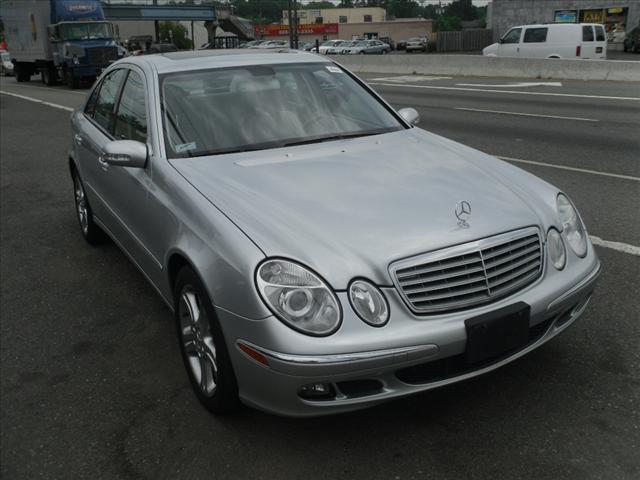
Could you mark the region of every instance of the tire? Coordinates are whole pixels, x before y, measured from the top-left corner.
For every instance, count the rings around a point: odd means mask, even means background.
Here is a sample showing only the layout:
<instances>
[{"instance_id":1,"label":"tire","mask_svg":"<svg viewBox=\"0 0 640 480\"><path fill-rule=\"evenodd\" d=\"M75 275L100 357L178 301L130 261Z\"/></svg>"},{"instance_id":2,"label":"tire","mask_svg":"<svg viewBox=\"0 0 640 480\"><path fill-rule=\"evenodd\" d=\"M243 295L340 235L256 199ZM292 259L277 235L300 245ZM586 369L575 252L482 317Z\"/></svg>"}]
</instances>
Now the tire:
<instances>
[{"instance_id":1,"label":"tire","mask_svg":"<svg viewBox=\"0 0 640 480\"><path fill-rule=\"evenodd\" d=\"M75 209L81 232L83 237L88 244L95 245L102 243L105 238L105 234L95 222L93 218L93 214L86 195L83 183L75 167L71 173L73 182L74 190Z\"/></svg>"},{"instance_id":2,"label":"tire","mask_svg":"<svg viewBox=\"0 0 640 480\"><path fill-rule=\"evenodd\" d=\"M206 409L215 414L225 414L238 410L241 405L239 400L237 383L222 331L216 316L215 310L203 284L197 274L189 267L183 267L178 273L174 287L175 320L180 349L187 374L197 398Z\"/></svg>"},{"instance_id":3,"label":"tire","mask_svg":"<svg viewBox=\"0 0 640 480\"><path fill-rule=\"evenodd\" d=\"M68 87L69 88L73 90L78 89L80 83L78 77L73 76L69 70L66 70L64 74L65 78L65 82Z\"/></svg>"},{"instance_id":4,"label":"tire","mask_svg":"<svg viewBox=\"0 0 640 480\"><path fill-rule=\"evenodd\" d=\"M27 67L25 67L16 64L14 67L16 77L16 81L21 83L23 82L27 82L29 81L31 76L29 71Z\"/></svg>"},{"instance_id":5,"label":"tire","mask_svg":"<svg viewBox=\"0 0 640 480\"><path fill-rule=\"evenodd\" d=\"M55 69L48 66L44 66L41 71L41 79L44 84L48 86L53 86L57 84L57 73Z\"/></svg>"}]
</instances>

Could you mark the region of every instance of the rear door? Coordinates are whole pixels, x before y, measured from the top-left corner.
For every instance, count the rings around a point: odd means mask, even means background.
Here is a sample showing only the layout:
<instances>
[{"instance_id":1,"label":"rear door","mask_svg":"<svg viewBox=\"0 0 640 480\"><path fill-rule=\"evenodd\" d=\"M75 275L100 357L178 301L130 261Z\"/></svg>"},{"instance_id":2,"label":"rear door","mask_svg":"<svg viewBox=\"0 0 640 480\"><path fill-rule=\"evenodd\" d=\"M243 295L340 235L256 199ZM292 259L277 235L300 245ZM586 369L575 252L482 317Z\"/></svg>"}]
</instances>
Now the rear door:
<instances>
[{"instance_id":1,"label":"rear door","mask_svg":"<svg viewBox=\"0 0 640 480\"><path fill-rule=\"evenodd\" d=\"M595 33L593 25L582 25L582 36L581 53L580 57L586 59L591 59L596 58L596 48Z\"/></svg>"},{"instance_id":2,"label":"rear door","mask_svg":"<svg viewBox=\"0 0 640 480\"><path fill-rule=\"evenodd\" d=\"M520 46L520 41L522 34L522 28L520 27L510 29L503 37L502 36L498 51L498 56L505 57L515 57L519 56Z\"/></svg>"},{"instance_id":3,"label":"rear door","mask_svg":"<svg viewBox=\"0 0 640 480\"><path fill-rule=\"evenodd\" d=\"M603 25L594 25L595 35L595 58L606 59L607 51L607 42L606 33Z\"/></svg>"},{"instance_id":4,"label":"rear door","mask_svg":"<svg viewBox=\"0 0 640 480\"><path fill-rule=\"evenodd\" d=\"M520 56L524 57L541 58L546 58L548 55L547 41L548 27L534 27L532 28L526 28L522 40L522 44L520 48Z\"/></svg>"}]
</instances>

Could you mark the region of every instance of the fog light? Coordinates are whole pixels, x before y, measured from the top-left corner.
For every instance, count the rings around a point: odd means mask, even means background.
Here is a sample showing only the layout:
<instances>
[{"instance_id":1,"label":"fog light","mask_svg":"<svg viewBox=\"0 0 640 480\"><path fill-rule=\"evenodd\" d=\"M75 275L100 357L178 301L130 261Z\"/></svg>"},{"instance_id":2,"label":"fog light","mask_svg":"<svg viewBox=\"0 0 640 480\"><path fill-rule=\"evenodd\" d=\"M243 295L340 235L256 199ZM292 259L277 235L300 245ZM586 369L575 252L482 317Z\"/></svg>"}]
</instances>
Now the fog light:
<instances>
[{"instance_id":1,"label":"fog light","mask_svg":"<svg viewBox=\"0 0 640 480\"><path fill-rule=\"evenodd\" d=\"M335 391L332 384L326 383L315 383L311 384L305 385L300 388L298 393L301 398L312 400L316 400L331 399L335 397Z\"/></svg>"}]
</instances>

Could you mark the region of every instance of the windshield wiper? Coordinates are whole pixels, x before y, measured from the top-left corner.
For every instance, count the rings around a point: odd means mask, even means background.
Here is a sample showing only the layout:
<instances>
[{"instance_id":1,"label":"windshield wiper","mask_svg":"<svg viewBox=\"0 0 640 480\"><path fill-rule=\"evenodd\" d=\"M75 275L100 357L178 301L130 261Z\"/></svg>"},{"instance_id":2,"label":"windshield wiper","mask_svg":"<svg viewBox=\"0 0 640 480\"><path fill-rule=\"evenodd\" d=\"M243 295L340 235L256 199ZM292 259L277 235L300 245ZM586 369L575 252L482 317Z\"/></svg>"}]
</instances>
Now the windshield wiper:
<instances>
[{"instance_id":1,"label":"windshield wiper","mask_svg":"<svg viewBox=\"0 0 640 480\"><path fill-rule=\"evenodd\" d=\"M324 137L314 138L303 140L284 143L282 147L287 147L294 146L317 143L322 143L322 142L338 140L361 137L376 135L381 132L359 132L361 133L341 134L328 136Z\"/></svg>"}]
</instances>

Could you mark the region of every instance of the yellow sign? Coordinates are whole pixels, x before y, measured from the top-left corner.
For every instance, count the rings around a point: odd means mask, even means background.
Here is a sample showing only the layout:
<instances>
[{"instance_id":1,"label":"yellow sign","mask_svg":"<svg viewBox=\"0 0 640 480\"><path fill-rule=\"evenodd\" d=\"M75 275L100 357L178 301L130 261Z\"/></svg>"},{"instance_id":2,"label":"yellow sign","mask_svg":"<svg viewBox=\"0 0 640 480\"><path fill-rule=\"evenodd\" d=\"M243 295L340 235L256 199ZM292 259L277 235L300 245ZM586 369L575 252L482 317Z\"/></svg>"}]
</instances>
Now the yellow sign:
<instances>
[{"instance_id":1,"label":"yellow sign","mask_svg":"<svg viewBox=\"0 0 640 480\"><path fill-rule=\"evenodd\" d=\"M587 23L603 23L603 9L597 10L581 10L581 21Z\"/></svg>"}]
</instances>

